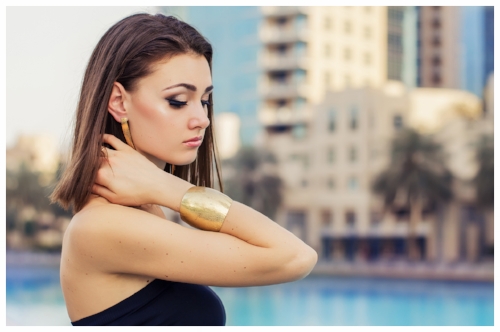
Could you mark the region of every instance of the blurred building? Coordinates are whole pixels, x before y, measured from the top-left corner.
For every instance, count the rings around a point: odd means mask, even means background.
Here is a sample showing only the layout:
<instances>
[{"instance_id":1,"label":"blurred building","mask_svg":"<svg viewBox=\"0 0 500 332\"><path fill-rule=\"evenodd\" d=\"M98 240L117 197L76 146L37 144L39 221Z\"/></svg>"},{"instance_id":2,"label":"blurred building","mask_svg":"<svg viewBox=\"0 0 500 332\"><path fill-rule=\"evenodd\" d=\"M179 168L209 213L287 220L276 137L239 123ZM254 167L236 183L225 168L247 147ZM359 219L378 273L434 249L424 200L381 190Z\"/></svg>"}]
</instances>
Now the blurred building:
<instances>
[{"instance_id":1,"label":"blurred building","mask_svg":"<svg viewBox=\"0 0 500 332\"><path fill-rule=\"evenodd\" d=\"M421 87L437 87L466 90L482 98L483 88L489 75L493 70L494 44L494 17L493 6L423 6L417 7L418 19L417 27L418 33L417 85Z\"/></svg>"},{"instance_id":2,"label":"blurred building","mask_svg":"<svg viewBox=\"0 0 500 332\"><path fill-rule=\"evenodd\" d=\"M387 6L387 65L387 78L390 80L397 80L403 82L407 87L412 88L416 86L417 64L417 11L415 6Z\"/></svg>"},{"instance_id":3,"label":"blurred building","mask_svg":"<svg viewBox=\"0 0 500 332\"><path fill-rule=\"evenodd\" d=\"M314 115L308 130L299 136L282 136L271 141L273 151L279 151L283 159L279 169L286 185L284 204L276 221L315 248L324 259L377 259L383 256L382 251L377 251L382 240L391 245L395 255L404 256L404 244L407 240L409 215L382 214L383 202L371 192L370 185L375 176L390 164L390 143L396 132L404 126L414 127L427 133L432 129L437 130L454 121L477 121L480 115L480 100L467 92L439 89L416 89L409 91L399 82L391 81L380 88L367 87L327 93L323 102L313 109ZM417 235L427 259L440 259L453 261L464 257L463 248L469 246L472 240L460 240L462 229L456 219L469 217L465 216L470 192L463 192L464 199L446 208L442 215L424 211L423 219L419 224ZM440 136L439 141L451 155L449 166L455 175L465 179L473 173L477 166L463 151L468 149L469 127L455 126ZM429 108L440 128L430 118L423 122L413 115L427 113ZM438 122L441 113L448 118L447 122ZM444 222L440 230L436 221L441 218ZM467 110L456 109L457 101ZM443 109L454 109L454 113ZM425 128L422 124L428 124L430 128Z\"/></svg>"},{"instance_id":4,"label":"blurred building","mask_svg":"<svg viewBox=\"0 0 500 332\"><path fill-rule=\"evenodd\" d=\"M460 7L450 6L423 6L417 8L418 12L418 60L417 65L418 69L417 80L417 85L423 87L439 87L457 89L461 87L460 68L460 59L459 55L461 50L460 43Z\"/></svg>"},{"instance_id":5,"label":"blurred building","mask_svg":"<svg viewBox=\"0 0 500 332\"><path fill-rule=\"evenodd\" d=\"M257 84L259 73L257 58L260 45L258 34L258 25L261 19L260 7L240 6L169 6L160 8L162 13L176 16L194 26L201 34L207 38L212 45L214 53L212 67L214 91L214 110L215 114L229 112L237 114L241 121L239 137L243 145L253 145L261 128L256 115L256 110L258 105Z\"/></svg>"},{"instance_id":6,"label":"blurred building","mask_svg":"<svg viewBox=\"0 0 500 332\"><path fill-rule=\"evenodd\" d=\"M260 120L269 136L289 134L295 131L301 132L303 125L311 115L308 106L321 102L327 90L339 90L348 87L378 86L387 80L387 7L288 7L267 6L261 8L263 18L259 33L263 47L260 57L260 62L263 74L259 83L259 90L261 97L261 104L258 112Z\"/></svg>"}]
</instances>

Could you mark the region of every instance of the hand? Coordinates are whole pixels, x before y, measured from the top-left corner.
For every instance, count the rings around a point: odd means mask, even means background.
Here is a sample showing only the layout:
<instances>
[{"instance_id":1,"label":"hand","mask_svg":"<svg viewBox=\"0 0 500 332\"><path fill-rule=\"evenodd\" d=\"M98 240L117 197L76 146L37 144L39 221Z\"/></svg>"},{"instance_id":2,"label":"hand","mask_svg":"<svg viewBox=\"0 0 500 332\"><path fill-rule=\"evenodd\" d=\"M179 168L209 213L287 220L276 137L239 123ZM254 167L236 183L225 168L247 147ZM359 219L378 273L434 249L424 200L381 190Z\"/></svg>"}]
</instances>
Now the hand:
<instances>
[{"instance_id":1,"label":"hand","mask_svg":"<svg viewBox=\"0 0 500 332\"><path fill-rule=\"evenodd\" d=\"M155 195L156 189L159 183L163 182L161 177L167 174L135 150L114 136L105 133L103 137L103 142L112 146L115 150L102 147L105 156L101 157L101 164L94 184L91 192L105 198L112 203L128 206L139 206L145 204L154 204Z\"/></svg>"}]
</instances>

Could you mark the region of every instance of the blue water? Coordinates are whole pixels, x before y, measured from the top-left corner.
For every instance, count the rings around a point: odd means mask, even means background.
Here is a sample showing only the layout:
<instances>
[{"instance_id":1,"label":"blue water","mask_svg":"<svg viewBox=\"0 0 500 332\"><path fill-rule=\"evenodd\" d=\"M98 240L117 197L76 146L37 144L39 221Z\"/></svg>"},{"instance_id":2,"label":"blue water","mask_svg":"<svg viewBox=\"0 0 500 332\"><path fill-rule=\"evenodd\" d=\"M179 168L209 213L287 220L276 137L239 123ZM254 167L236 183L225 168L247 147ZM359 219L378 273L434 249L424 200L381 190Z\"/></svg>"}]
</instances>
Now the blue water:
<instances>
[{"instance_id":1,"label":"blue water","mask_svg":"<svg viewBox=\"0 0 500 332\"><path fill-rule=\"evenodd\" d=\"M317 326L338 325L494 325L494 294L493 283L421 281L355 278L325 277L310 276L297 282L270 286L239 288L228 288L212 287L224 303L227 317L226 325L262 325L266 326L283 325L313 325ZM53 268L32 268L7 266L6 310L8 325L70 325L59 283L59 271Z\"/></svg>"}]
</instances>

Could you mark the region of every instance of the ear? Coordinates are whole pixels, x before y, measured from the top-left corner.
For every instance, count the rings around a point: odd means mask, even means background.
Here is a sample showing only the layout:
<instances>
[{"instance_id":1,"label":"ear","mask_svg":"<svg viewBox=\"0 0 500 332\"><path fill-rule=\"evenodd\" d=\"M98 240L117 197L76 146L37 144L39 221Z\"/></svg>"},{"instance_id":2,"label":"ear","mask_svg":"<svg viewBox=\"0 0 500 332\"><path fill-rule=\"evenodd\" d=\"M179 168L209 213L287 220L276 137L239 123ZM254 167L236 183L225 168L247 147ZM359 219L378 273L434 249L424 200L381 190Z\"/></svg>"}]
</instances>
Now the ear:
<instances>
[{"instance_id":1,"label":"ear","mask_svg":"<svg viewBox=\"0 0 500 332\"><path fill-rule=\"evenodd\" d=\"M113 86L108 105L108 111L113 117L116 121L120 123L122 117L127 117L127 113L124 104L124 99L126 92L123 86L119 82L114 82Z\"/></svg>"}]
</instances>

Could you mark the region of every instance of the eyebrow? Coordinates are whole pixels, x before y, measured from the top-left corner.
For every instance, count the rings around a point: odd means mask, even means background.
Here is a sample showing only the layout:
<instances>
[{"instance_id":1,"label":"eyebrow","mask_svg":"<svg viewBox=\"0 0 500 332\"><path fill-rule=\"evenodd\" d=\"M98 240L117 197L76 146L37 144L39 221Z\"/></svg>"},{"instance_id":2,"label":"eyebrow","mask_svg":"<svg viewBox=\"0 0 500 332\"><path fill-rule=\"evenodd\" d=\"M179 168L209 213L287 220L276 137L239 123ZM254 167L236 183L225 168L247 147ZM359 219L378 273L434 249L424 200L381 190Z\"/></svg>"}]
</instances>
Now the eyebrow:
<instances>
[{"instance_id":1,"label":"eyebrow","mask_svg":"<svg viewBox=\"0 0 500 332\"><path fill-rule=\"evenodd\" d=\"M168 87L163 90L166 90L171 89L177 87L184 87L189 90L193 91L197 91L197 89L194 85L186 83L180 83ZM205 93L209 92L213 90L213 84L205 89Z\"/></svg>"}]
</instances>

